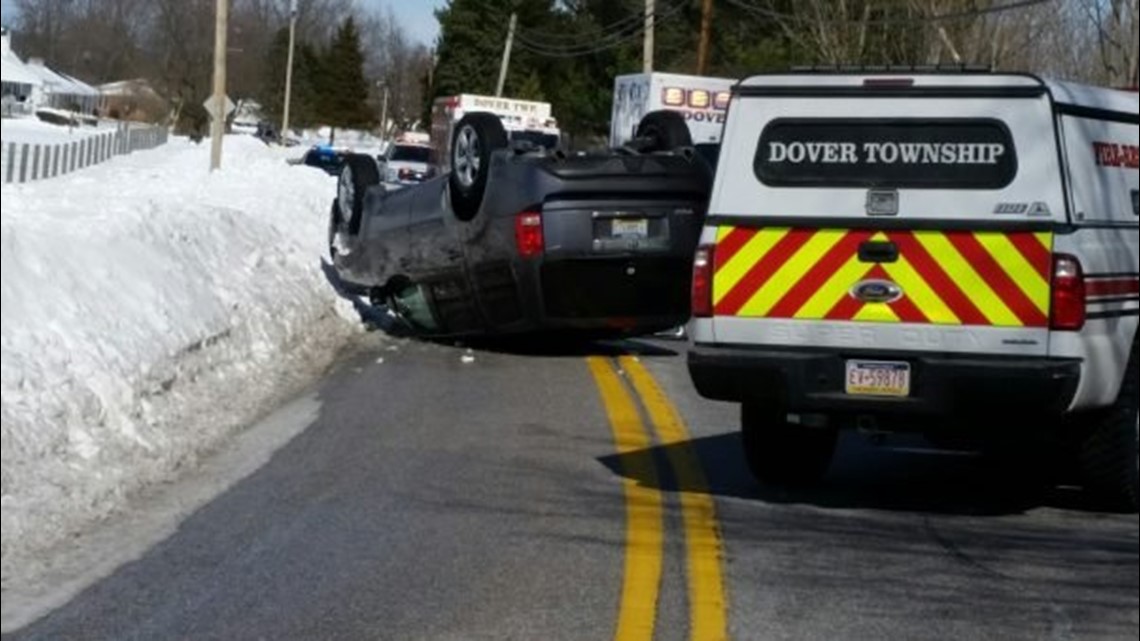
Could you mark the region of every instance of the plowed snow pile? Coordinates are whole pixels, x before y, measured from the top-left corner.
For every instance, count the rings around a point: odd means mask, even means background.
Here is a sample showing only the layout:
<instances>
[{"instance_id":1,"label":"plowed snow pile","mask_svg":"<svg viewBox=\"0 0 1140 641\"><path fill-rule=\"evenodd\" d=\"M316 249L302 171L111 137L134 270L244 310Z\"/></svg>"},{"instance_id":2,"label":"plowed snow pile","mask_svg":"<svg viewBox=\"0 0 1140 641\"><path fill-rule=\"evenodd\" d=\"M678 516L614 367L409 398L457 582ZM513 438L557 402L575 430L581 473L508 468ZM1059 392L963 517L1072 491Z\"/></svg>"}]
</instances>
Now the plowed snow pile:
<instances>
[{"instance_id":1,"label":"plowed snow pile","mask_svg":"<svg viewBox=\"0 0 1140 641\"><path fill-rule=\"evenodd\" d=\"M283 155L249 138L229 138L223 172L207 172L209 149L182 140L60 179L2 189L2 382L2 559L4 584L31 571L43 553L121 507L131 494L170 479L219 446L286 393L309 380L327 366L357 328L350 307L337 300L321 269L328 208L336 183L312 169L286 166Z\"/></svg>"}]
</instances>

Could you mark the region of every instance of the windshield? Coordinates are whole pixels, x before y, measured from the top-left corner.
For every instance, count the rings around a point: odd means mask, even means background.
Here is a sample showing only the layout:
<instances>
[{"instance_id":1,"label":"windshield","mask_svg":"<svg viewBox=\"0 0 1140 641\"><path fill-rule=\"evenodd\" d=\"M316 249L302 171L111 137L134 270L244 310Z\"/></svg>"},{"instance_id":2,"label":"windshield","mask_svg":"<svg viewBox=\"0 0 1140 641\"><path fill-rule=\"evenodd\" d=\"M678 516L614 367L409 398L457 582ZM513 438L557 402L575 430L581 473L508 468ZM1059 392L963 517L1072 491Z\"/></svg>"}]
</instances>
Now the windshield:
<instances>
[{"instance_id":1,"label":"windshield","mask_svg":"<svg viewBox=\"0 0 1140 641\"><path fill-rule=\"evenodd\" d=\"M389 156L389 161L421 163L427 164L431 162L431 149L427 147L415 146L407 146L401 145L393 148Z\"/></svg>"},{"instance_id":2,"label":"windshield","mask_svg":"<svg viewBox=\"0 0 1140 641\"><path fill-rule=\"evenodd\" d=\"M558 148L560 144L560 139L557 135L536 131L517 131L510 133L510 138L512 142L528 142L538 147L549 150Z\"/></svg>"}]
</instances>

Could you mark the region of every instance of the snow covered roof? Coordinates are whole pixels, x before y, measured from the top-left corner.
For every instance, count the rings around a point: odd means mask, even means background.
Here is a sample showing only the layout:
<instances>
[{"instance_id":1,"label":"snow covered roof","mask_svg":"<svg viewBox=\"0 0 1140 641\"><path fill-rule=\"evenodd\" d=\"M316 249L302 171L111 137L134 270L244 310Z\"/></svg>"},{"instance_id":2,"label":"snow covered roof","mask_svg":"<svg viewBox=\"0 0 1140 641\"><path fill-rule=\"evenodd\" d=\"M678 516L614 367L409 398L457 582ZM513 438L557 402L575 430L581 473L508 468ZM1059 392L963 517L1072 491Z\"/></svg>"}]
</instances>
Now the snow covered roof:
<instances>
[{"instance_id":1,"label":"snow covered roof","mask_svg":"<svg viewBox=\"0 0 1140 641\"><path fill-rule=\"evenodd\" d=\"M13 56L5 54L0 59L0 71L3 83L39 86L43 84L38 75L27 69L26 66Z\"/></svg>"},{"instance_id":2,"label":"snow covered roof","mask_svg":"<svg viewBox=\"0 0 1140 641\"><path fill-rule=\"evenodd\" d=\"M101 96L100 91L94 87L69 75L56 72L61 76L70 81L77 90L77 95L92 96Z\"/></svg>"},{"instance_id":3,"label":"snow covered roof","mask_svg":"<svg viewBox=\"0 0 1140 641\"><path fill-rule=\"evenodd\" d=\"M27 70L38 76L42 82L41 83L47 92L56 94L75 95L86 95L84 89L67 77L52 70L45 65L42 61L33 59L26 66Z\"/></svg>"},{"instance_id":4,"label":"snow covered roof","mask_svg":"<svg viewBox=\"0 0 1140 641\"><path fill-rule=\"evenodd\" d=\"M144 95L158 97L158 95L148 81L144 79L130 79L99 85L98 90L105 96L135 96Z\"/></svg>"}]
</instances>

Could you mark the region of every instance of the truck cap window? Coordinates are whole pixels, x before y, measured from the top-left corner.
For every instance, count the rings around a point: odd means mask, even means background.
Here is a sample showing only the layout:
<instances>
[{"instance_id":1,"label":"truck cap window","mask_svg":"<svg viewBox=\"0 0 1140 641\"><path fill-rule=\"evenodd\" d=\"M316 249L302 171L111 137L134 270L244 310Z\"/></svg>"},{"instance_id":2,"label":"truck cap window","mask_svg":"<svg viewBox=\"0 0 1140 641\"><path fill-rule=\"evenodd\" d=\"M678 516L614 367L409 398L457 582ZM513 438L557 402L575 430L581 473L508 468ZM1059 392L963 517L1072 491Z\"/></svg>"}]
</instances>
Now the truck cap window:
<instances>
[{"instance_id":1,"label":"truck cap window","mask_svg":"<svg viewBox=\"0 0 1140 641\"><path fill-rule=\"evenodd\" d=\"M394 148L390 158L391 161L402 162L427 163L431 163L431 150L429 147L408 145L397 145Z\"/></svg>"},{"instance_id":2,"label":"truck cap window","mask_svg":"<svg viewBox=\"0 0 1140 641\"><path fill-rule=\"evenodd\" d=\"M755 172L760 181L770 187L903 188L1002 190L1015 180L1018 169L1016 149L1008 129L1001 121L984 119L954 120L907 119L780 119L772 122L762 132L755 159Z\"/></svg>"}]
</instances>

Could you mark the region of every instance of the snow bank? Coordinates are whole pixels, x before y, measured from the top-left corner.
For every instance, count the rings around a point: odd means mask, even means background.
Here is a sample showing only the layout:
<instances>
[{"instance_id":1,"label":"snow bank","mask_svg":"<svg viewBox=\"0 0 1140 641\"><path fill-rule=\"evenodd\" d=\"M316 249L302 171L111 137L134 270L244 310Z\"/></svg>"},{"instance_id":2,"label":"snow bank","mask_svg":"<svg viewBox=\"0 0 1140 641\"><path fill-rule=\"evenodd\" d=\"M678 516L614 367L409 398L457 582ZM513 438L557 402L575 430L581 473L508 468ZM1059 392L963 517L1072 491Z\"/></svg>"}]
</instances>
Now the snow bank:
<instances>
[{"instance_id":1,"label":"snow bank","mask_svg":"<svg viewBox=\"0 0 1140 641\"><path fill-rule=\"evenodd\" d=\"M323 370L356 329L350 305L337 300L323 273L320 257L326 242L326 214L336 183L316 170L287 166L281 154L250 138L228 138L224 172L208 174L208 149L179 139L155 151L135 154L49 183L2 187L0 298L2 337L0 368L2 451L2 564L4 585L34 574L45 552L125 505L126 499L153 484L166 481L224 442L288 392Z\"/></svg>"},{"instance_id":2,"label":"snow bank","mask_svg":"<svg viewBox=\"0 0 1140 641\"><path fill-rule=\"evenodd\" d=\"M50 124L31 118L23 119L3 119L0 123L0 139L3 143L28 144L58 144L75 142L101 134L111 132L115 130L114 126L105 126L95 127L89 126L69 127Z\"/></svg>"}]
</instances>

